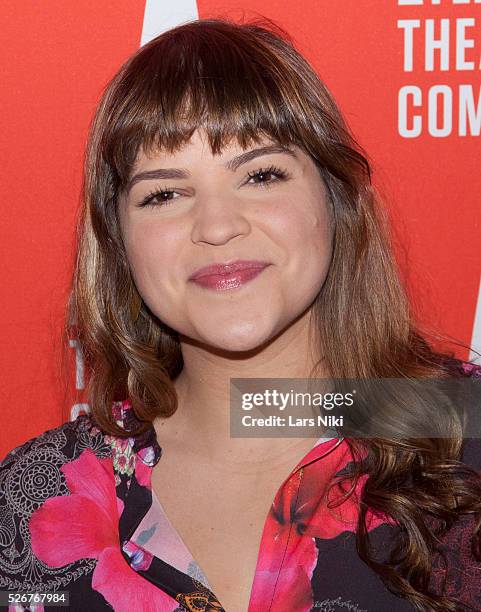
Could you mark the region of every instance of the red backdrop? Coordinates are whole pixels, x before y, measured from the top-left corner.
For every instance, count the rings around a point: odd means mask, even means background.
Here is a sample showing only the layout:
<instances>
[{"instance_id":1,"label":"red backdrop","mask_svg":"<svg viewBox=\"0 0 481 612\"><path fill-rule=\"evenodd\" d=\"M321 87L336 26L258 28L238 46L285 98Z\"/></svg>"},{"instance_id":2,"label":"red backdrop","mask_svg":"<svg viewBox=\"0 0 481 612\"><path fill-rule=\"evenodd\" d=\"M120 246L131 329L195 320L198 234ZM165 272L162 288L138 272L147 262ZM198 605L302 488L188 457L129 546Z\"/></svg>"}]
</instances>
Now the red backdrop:
<instances>
[{"instance_id":1,"label":"red backdrop","mask_svg":"<svg viewBox=\"0 0 481 612\"><path fill-rule=\"evenodd\" d=\"M335 95L357 139L367 149L374 166L376 183L386 198L393 220L401 265L408 256L412 297L422 322L470 344L475 334L481 259L479 244L481 177L479 163L481 116L480 91L481 1L403 0L384 2L376 0L306 0L300 4L274 0L213 3L209 0L120 1L23 3L5 0L2 6L4 14L2 68L3 102L0 118L2 143L0 164L3 170L1 226L3 313L1 320L1 410L0 457L17 444L71 417L70 406L65 404L60 363L60 331L73 253L73 228L79 201L82 157L89 121L103 87L121 64L147 37L190 17L228 17L239 19L265 15L285 27ZM85 384L75 376L75 348L71 348L67 383L74 389ZM470 352L460 347L458 355L466 359ZM83 388L77 389L77 401L83 401Z\"/></svg>"}]
</instances>

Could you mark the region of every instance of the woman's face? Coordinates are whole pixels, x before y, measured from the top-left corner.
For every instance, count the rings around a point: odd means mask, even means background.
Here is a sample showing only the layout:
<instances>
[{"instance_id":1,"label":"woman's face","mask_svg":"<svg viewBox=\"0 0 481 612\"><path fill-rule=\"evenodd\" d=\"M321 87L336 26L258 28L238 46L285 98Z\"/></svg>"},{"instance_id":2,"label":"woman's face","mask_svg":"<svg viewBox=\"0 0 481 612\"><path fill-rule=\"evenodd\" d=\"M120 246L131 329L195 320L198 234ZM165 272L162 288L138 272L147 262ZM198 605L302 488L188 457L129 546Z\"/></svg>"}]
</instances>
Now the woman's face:
<instances>
[{"instance_id":1,"label":"woman's face","mask_svg":"<svg viewBox=\"0 0 481 612\"><path fill-rule=\"evenodd\" d=\"M140 151L129 185L119 200L119 213L123 238L133 277L142 299L157 317L180 334L218 348L235 351L254 349L279 333L310 306L323 285L331 259L332 230L325 186L312 159L298 147L292 146L289 151L261 149L274 144L268 139L242 150L235 139L219 155L213 156L203 132L197 130L188 144L175 154L161 152L150 158ZM189 279L198 269L213 264L229 263L238 260L261 262L268 265L260 271L205 277L202 284ZM139 205L147 198L147 205Z\"/></svg>"}]
</instances>

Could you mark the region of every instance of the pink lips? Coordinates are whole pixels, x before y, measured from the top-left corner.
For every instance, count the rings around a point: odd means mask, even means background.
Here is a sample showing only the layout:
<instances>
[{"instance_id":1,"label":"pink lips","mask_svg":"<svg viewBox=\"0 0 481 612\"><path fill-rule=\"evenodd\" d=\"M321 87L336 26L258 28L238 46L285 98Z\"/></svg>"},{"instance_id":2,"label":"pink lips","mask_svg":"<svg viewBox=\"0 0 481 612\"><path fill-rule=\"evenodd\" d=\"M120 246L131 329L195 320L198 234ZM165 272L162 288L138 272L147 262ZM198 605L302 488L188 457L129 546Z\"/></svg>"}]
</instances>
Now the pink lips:
<instances>
[{"instance_id":1,"label":"pink lips","mask_svg":"<svg viewBox=\"0 0 481 612\"><path fill-rule=\"evenodd\" d=\"M189 279L202 286L219 291L237 288L255 277L262 272L262 270L270 264L266 262L251 260L239 260L234 262L226 264L216 264L204 267L196 271Z\"/></svg>"}]
</instances>

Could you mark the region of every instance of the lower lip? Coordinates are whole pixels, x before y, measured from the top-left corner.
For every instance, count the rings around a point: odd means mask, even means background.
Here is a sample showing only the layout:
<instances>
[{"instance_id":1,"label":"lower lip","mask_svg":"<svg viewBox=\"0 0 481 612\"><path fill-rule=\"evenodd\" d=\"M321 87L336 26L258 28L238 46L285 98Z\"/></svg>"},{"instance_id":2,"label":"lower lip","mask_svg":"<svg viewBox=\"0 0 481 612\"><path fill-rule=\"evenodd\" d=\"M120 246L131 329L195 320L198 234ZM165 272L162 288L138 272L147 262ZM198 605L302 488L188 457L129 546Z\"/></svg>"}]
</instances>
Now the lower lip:
<instances>
[{"instance_id":1,"label":"lower lip","mask_svg":"<svg viewBox=\"0 0 481 612\"><path fill-rule=\"evenodd\" d=\"M267 266L261 267L244 269L228 274L216 274L208 275L193 279L193 282L202 286L217 291L224 291L237 288L245 284L259 275Z\"/></svg>"}]
</instances>

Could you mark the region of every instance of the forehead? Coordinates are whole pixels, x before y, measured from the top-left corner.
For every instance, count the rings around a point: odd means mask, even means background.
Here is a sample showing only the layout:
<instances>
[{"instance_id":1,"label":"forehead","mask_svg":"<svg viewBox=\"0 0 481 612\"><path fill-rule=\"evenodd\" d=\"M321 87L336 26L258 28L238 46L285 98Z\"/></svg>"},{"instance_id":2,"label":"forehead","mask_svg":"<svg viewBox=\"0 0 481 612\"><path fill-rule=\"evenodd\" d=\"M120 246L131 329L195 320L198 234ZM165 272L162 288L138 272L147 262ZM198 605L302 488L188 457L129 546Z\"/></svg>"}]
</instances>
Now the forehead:
<instances>
[{"instance_id":1,"label":"forehead","mask_svg":"<svg viewBox=\"0 0 481 612\"><path fill-rule=\"evenodd\" d=\"M190 139L181 144L178 148L173 151L166 148L152 147L148 148L144 145L140 145L134 164L134 171L153 160L164 161L185 158L193 154L197 156L208 157L226 158L232 156L233 154L268 145L278 145L280 143L272 137L263 133L259 133L255 140L252 140L243 147L238 136L234 135L227 140L217 154L213 152L206 132L201 128L194 131ZM300 148L291 143L290 148L298 149Z\"/></svg>"}]
</instances>

